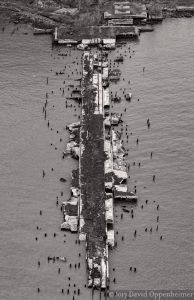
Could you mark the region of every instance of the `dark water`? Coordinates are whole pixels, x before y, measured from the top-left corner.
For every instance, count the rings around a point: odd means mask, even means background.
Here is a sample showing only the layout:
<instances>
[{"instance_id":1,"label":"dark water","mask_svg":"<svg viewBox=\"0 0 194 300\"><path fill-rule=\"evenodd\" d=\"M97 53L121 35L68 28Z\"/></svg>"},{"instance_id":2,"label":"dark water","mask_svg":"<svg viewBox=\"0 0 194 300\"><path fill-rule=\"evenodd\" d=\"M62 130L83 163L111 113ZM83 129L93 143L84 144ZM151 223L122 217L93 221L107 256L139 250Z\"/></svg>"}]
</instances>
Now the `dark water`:
<instances>
[{"instance_id":1,"label":"dark water","mask_svg":"<svg viewBox=\"0 0 194 300\"><path fill-rule=\"evenodd\" d=\"M66 50L60 50L69 55L64 57L58 56L58 50L51 48L50 36L34 37L28 28L21 27L12 35L13 26L9 25L0 35L0 83L1 95L0 107L0 138L1 142L0 153L0 199L1 203L0 222L1 241L0 248L1 257L0 264L0 299L16 300L37 299L72 299L74 291L80 288L81 296L75 295L75 299L92 299L92 292L84 287L86 278L84 246L75 244L77 236L59 231L62 220L60 208L55 205L57 195L60 203L69 197L70 178L71 170L77 166L76 162L67 157L62 161L62 153L68 139L68 134L65 128L67 124L78 120L79 110L77 103L73 103L76 107L65 108L65 98L60 88L65 88L65 96L69 96L68 84L72 84L72 78L80 78L81 67L80 62L81 52ZM131 43L111 54L111 60L117 55L117 51L126 54L124 64L120 65L122 72L122 79L118 84L110 86L112 90L122 94L121 87L133 93L132 103L123 100L120 104L115 104L113 110L122 112L124 121L128 126L129 139L128 144L124 134L124 144L130 149L128 159L130 163L131 189L136 185L139 197L138 206L134 208L134 220L126 212L120 221L121 205L115 205L115 226L119 232L116 237L118 244L117 248L110 253L110 270L111 288L126 289L179 289L192 288L194 279L193 251L194 239L193 212L194 208L193 199L194 194L193 179L194 159L193 148L194 144L193 133L194 96L193 79L194 61L193 57L194 35L193 29L194 19L170 20L157 27L154 32L141 35L139 43ZM52 262L48 263L46 257L50 256L67 256L67 263ZM48 92L47 120L45 122L42 110ZM80 261L81 269L69 268L71 262L73 266ZM65 74L56 76L54 72L66 69ZM137 274L129 271L130 265L137 268ZM67 182L62 184L59 180L60 176L66 178ZM146 119L150 119L151 126L148 131ZM156 183L152 182L152 175L156 174ZM135 52L129 55L129 45ZM138 237L132 236L136 228ZM50 84L45 84L48 75ZM138 136L140 145L135 145ZM43 169L47 175L42 178ZM50 128L46 127L49 118ZM155 207L160 204L159 212ZM153 159L149 158L153 150ZM120 241L123 234L125 241ZM117 283L112 283L114 276ZM70 289L70 296L65 293ZM159 223L155 222L159 215ZM160 227L156 233L156 225ZM36 226L43 229L37 231ZM40 294L36 293L39 286ZM54 239L53 233L58 233ZM141 161L141 168L137 165ZM145 72L141 71L144 65Z\"/></svg>"}]
</instances>

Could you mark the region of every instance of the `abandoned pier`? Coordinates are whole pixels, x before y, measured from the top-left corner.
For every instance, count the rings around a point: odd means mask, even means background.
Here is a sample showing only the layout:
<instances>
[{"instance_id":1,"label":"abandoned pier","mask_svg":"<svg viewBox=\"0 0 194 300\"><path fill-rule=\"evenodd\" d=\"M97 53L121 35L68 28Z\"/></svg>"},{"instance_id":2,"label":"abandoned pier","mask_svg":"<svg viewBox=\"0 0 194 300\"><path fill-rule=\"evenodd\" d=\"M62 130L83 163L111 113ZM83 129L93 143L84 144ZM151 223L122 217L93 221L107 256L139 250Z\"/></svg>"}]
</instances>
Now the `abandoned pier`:
<instances>
[{"instance_id":1,"label":"abandoned pier","mask_svg":"<svg viewBox=\"0 0 194 300\"><path fill-rule=\"evenodd\" d=\"M121 121L121 116L110 112L110 107L109 80L111 80L108 65L107 52L101 52L97 54L91 54L91 52L84 52L82 59L83 71L80 90L76 89L74 92L78 101L81 101L82 111L80 122L71 124L68 127L70 134L69 142L65 154L69 154L79 161L79 168L72 171L71 197L63 203L63 209L64 221L61 225L61 229L78 233L79 241L86 243L86 260L88 275L88 287L106 289L109 283L108 251L115 246L114 235L114 201L129 201L133 202L137 201L137 195L129 191L127 186L128 168L125 158L126 152L122 144L121 135L115 128Z\"/></svg>"}]
</instances>

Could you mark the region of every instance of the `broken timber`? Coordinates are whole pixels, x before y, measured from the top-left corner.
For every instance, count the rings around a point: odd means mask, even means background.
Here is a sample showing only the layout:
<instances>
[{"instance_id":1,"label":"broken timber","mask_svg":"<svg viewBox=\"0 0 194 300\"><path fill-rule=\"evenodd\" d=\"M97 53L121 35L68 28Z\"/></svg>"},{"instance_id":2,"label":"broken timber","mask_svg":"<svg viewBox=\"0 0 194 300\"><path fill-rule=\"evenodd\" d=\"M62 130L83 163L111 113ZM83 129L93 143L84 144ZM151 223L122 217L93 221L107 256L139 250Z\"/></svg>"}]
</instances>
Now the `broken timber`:
<instances>
[{"instance_id":1,"label":"broken timber","mask_svg":"<svg viewBox=\"0 0 194 300\"><path fill-rule=\"evenodd\" d=\"M117 114L113 114L109 115L110 102L109 91L109 76L107 56L102 54L100 55L84 52L83 59L83 74L81 87L82 105L82 113L81 122L71 124L67 127L70 133L70 139L68 144L66 153L71 154L74 158L79 160L79 169L72 172L72 179L71 196L69 200L63 203L64 222L60 228L79 233L79 241L84 241L86 244L86 256L88 275L88 287L105 289L109 284L108 251L108 247L112 248L115 244L114 239L114 225L113 202L117 200L136 201L137 195L128 191L127 182L127 165L125 159L126 152L122 144L121 135L116 132L113 127L121 121L121 117Z\"/></svg>"}]
</instances>

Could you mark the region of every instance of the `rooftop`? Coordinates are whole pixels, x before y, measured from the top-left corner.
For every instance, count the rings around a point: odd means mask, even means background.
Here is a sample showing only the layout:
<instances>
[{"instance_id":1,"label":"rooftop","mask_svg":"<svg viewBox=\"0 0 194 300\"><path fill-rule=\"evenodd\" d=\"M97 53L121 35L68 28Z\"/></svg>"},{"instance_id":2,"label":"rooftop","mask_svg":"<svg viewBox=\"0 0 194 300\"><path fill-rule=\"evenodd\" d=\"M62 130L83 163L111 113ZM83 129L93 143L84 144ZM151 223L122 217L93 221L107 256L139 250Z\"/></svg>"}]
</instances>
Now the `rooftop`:
<instances>
[{"instance_id":1,"label":"rooftop","mask_svg":"<svg viewBox=\"0 0 194 300\"><path fill-rule=\"evenodd\" d=\"M125 2L114 2L112 6L104 13L104 17L105 19L112 18L127 18L131 16L132 17L147 18L146 6L144 4L136 3L132 3L127 1Z\"/></svg>"}]
</instances>

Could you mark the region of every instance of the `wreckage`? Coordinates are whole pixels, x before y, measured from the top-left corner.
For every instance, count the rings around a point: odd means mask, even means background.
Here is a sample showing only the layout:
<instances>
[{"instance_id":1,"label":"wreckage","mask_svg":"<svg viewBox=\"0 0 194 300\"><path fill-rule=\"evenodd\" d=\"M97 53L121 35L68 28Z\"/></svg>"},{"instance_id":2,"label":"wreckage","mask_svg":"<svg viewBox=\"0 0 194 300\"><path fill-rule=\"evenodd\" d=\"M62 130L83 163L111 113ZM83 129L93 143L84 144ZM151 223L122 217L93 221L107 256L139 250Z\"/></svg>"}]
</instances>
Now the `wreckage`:
<instances>
[{"instance_id":1,"label":"wreckage","mask_svg":"<svg viewBox=\"0 0 194 300\"><path fill-rule=\"evenodd\" d=\"M82 108L82 112L81 121L67 126L70 134L69 139L65 153L70 155L79 161L79 169L72 171L71 195L69 199L63 203L63 209L64 221L61 225L61 230L67 230L78 233L79 241L86 243L86 258L88 274L88 287L106 289L109 284L108 251L115 246L114 231L114 202L120 200L133 202L137 202L137 195L129 191L127 184L128 177L127 170L127 164L125 159L126 151L122 143L121 136L114 128L121 122L121 115L109 113L110 104L109 87L109 74L107 55L93 55L88 52L84 52L83 57L83 75L81 84Z\"/></svg>"}]
</instances>

